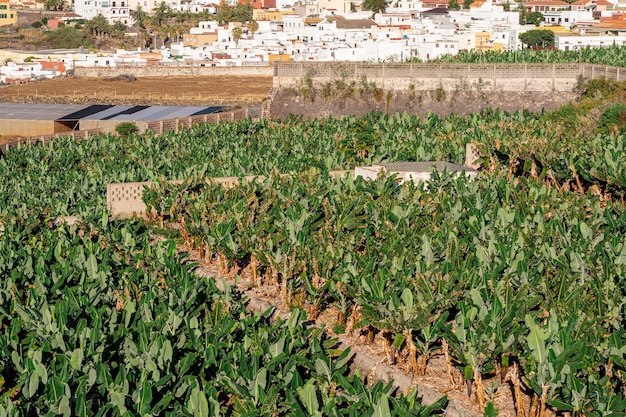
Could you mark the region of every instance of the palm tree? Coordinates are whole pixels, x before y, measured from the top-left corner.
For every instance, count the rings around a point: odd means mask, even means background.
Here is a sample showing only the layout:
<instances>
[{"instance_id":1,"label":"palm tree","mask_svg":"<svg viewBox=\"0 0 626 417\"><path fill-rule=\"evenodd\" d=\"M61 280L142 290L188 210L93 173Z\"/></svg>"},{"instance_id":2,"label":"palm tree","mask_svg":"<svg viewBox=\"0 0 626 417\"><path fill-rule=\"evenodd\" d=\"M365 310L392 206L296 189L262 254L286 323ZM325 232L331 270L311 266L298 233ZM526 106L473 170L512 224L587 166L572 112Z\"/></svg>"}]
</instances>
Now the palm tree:
<instances>
[{"instance_id":1,"label":"palm tree","mask_svg":"<svg viewBox=\"0 0 626 417\"><path fill-rule=\"evenodd\" d=\"M233 38L236 44L237 45L243 34L243 31L241 27L237 26L233 28L232 31Z\"/></svg>"},{"instance_id":2,"label":"palm tree","mask_svg":"<svg viewBox=\"0 0 626 417\"><path fill-rule=\"evenodd\" d=\"M251 20L253 21L250 21L248 28L251 34L254 35L254 33L258 31L259 27L259 25L257 21L255 20Z\"/></svg>"},{"instance_id":3,"label":"palm tree","mask_svg":"<svg viewBox=\"0 0 626 417\"><path fill-rule=\"evenodd\" d=\"M144 22L147 17L147 15L141 5L138 5L135 10L131 12L131 16L132 16L136 24L141 28L145 28L144 23Z\"/></svg>"},{"instance_id":4,"label":"palm tree","mask_svg":"<svg viewBox=\"0 0 626 417\"><path fill-rule=\"evenodd\" d=\"M162 1L157 7L153 9L153 11L154 17L159 26L161 26L171 13L171 10L169 6L165 1Z\"/></svg>"}]
</instances>

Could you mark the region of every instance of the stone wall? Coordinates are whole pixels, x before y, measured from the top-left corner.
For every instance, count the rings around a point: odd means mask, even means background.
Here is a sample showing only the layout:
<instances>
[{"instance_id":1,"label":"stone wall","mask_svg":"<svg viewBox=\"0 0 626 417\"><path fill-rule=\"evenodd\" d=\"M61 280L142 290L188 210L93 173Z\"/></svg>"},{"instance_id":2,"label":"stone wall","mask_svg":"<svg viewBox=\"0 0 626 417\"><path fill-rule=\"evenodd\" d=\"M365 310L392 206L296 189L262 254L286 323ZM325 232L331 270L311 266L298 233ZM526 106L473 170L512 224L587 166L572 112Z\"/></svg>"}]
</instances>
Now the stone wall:
<instances>
[{"instance_id":1,"label":"stone wall","mask_svg":"<svg viewBox=\"0 0 626 417\"><path fill-rule=\"evenodd\" d=\"M356 92L348 94L344 91L325 97L319 90L312 94L308 91L305 97L295 89L281 89L272 102L270 112L273 118L283 119L290 115L296 115L304 119L324 118L329 116L338 117L342 115L361 115L374 111L384 112L390 114L405 113L423 116L430 112L443 117L452 113L460 114L475 113L487 108L504 110L510 112L526 109L530 111L554 110L565 104L576 100L576 95L573 91L556 93L551 91L539 92L478 90L470 87L465 89L447 90L440 89L428 91L418 90L400 91L388 90L379 95L371 93L363 94Z\"/></svg>"},{"instance_id":2,"label":"stone wall","mask_svg":"<svg viewBox=\"0 0 626 417\"><path fill-rule=\"evenodd\" d=\"M470 64L448 63L359 63L337 62L277 62L274 67L274 88L322 86L326 84L355 83L357 87L369 83L386 90L405 90L409 89L426 90L442 89L451 91L463 86L479 85L484 89L498 91L571 91L575 85L579 76L583 74L584 64Z\"/></svg>"},{"instance_id":3,"label":"stone wall","mask_svg":"<svg viewBox=\"0 0 626 417\"><path fill-rule=\"evenodd\" d=\"M226 75L235 76L270 76L274 73L272 67L266 66L232 67L186 67L148 66L124 66L115 68L81 67L76 68L73 76L82 77L113 77L125 74L132 74L138 77L156 77L179 76L222 76Z\"/></svg>"}]
</instances>

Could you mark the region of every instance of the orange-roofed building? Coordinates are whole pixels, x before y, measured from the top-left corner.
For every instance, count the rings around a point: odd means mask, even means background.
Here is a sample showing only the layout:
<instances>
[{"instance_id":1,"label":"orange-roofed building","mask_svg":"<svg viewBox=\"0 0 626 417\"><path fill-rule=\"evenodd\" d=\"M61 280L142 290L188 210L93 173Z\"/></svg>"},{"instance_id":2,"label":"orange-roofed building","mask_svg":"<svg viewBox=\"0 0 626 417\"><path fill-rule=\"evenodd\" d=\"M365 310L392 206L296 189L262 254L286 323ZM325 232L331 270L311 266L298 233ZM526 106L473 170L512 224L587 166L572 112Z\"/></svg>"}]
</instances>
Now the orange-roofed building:
<instances>
[{"instance_id":1,"label":"orange-roofed building","mask_svg":"<svg viewBox=\"0 0 626 417\"><path fill-rule=\"evenodd\" d=\"M422 4L425 9L446 8L448 4L448 0L422 0Z\"/></svg>"},{"instance_id":2,"label":"orange-roofed building","mask_svg":"<svg viewBox=\"0 0 626 417\"><path fill-rule=\"evenodd\" d=\"M570 4L564 1L560 0L536 0L524 3L528 13L537 12L550 12L570 9Z\"/></svg>"},{"instance_id":3,"label":"orange-roofed building","mask_svg":"<svg viewBox=\"0 0 626 417\"><path fill-rule=\"evenodd\" d=\"M607 0L579 0L571 4L572 11L583 10L589 10L601 12L604 11L611 11L615 10L615 4L614 4Z\"/></svg>"},{"instance_id":4,"label":"orange-roofed building","mask_svg":"<svg viewBox=\"0 0 626 417\"><path fill-rule=\"evenodd\" d=\"M43 70L51 70L55 71L56 75L60 75L65 74L66 70L64 62L60 61L55 62L45 61L39 61Z\"/></svg>"}]
</instances>

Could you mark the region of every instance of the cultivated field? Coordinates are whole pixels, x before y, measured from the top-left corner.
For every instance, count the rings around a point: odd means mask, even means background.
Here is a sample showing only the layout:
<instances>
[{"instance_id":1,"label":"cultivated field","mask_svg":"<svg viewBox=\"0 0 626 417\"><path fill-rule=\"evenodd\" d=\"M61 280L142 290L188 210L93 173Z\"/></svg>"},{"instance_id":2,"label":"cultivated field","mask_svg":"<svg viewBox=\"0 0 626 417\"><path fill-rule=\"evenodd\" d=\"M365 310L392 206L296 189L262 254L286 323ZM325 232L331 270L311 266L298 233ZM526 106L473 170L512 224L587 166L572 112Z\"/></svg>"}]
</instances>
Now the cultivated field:
<instances>
[{"instance_id":1,"label":"cultivated field","mask_svg":"<svg viewBox=\"0 0 626 417\"><path fill-rule=\"evenodd\" d=\"M272 85L272 77L254 76L239 77L235 76L213 76L209 77L141 77L132 82L122 81L109 81L103 78L61 78L5 87L0 89L0 101L67 103L145 104L169 104L199 105L212 104L258 104L266 98Z\"/></svg>"}]
</instances>

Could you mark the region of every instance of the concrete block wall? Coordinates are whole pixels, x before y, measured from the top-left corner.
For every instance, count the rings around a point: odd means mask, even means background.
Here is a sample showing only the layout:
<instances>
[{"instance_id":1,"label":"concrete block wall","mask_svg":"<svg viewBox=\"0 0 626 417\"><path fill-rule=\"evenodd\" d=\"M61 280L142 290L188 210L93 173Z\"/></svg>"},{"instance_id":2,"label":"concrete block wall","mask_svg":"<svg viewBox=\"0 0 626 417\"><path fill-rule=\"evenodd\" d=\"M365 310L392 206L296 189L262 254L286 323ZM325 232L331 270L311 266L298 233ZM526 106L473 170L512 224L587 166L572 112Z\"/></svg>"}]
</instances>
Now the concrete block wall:
<instances>
[{"instance_id":1,"label":"concrete block wall","mask_svg":"<svg viewBox=\"0 0 626 417\"><path fill-rule=\"evenodd\" d=\"M442 89L447 90L457 90L464 87L474 87L478 89L500 91L571 91L583 69L579 63L569 64L474 64L452 63L371 63L303 62L276 62L274 69L274 88L318 85L339 80L354 82L357 88L361 86L363 81L372 82L379 88L401 90L411 89L424 90Z\"/></svg>"},{"instance_id":2,"label":"concrete block wall","mask_svg":"<svg viewBox=\"0 0 626 417\"><path fill-rule=\"evenodd\" d=\"M146 206L142 199L143 192L145 187L151 184L147 182L139 182L135 183L107 184L107 206L113 217L120 217L145 216Z\"/></svg>"},{"instance_id":3,"label":"concrete block wall","mask_svg":"<svg viewBox=\"0 0 626 417\"><path fill-rule=\"evenodd\" d=\"M58 138L71 137L75 139L82 139L102 133L101 129L90 129L86 130L78 130L70 132L66 132L57 134L30 136L29 137L20 139L16 141L4 144L0 146L0 151L5 151L5 152L14 147L18 148L22 146L38 144L45 144L53 140Z\"/></svg>"}]
</instances>

